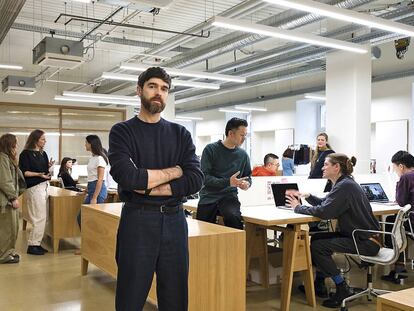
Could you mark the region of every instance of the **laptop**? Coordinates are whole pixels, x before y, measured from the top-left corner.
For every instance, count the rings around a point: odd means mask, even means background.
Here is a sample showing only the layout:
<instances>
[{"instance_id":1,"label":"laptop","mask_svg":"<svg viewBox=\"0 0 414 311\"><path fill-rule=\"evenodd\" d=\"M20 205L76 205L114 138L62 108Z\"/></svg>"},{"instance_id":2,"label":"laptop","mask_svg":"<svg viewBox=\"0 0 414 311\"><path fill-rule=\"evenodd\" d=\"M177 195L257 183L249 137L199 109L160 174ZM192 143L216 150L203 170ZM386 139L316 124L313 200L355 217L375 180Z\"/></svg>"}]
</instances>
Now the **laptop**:
<instances>
[{"instance_id":1,"label":"laptop","mask_svg":"<svg viewBox=\"0 0 414 311\"><path fill-rule=\"evenodd\" d=\"M294 192L298 191L298 187L297 183L273 183L275 184L271 184L272 191L276 207L278 208L292 210L292 208L286 205L286 194L293 190Z\"/></svg>"},{"instance_id":2,"label":"laptop","mask_svg":"<svg viewBox=\"0 0 414 311\"><path fill-rule=\"evenodd\" d=\"M360 185L364 192L370 202L381 203L386 203L390 202L380 183L362 183Z\"/></svg>"}]
</instances>

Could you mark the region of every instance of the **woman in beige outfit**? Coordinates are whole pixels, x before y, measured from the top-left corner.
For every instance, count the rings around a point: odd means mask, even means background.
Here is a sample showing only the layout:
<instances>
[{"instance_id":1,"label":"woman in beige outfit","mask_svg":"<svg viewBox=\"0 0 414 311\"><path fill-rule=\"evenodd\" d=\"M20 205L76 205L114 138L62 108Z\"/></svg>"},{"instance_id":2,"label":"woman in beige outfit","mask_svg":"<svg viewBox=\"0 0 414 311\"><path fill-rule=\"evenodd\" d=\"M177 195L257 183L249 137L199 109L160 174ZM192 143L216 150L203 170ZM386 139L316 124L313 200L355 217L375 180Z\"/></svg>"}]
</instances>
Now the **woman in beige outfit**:
<instances>
[{"instance_id":1,"label":"woman in beige outfit","mask_svg":"<svg viewBox=\"0 0 414 311\"><path fill-rule=\"evenodd\" d=\"M19 227L19 221L18 212L19 204L18 197L25 189L25 184L23 175L18 167L16 154L17 146L17 140L15 136L11 134L5 134L0 137L0 263L18 263L20 259L19 255L15 253L15 245L17 238Z\"/></svg>"}]
</instances>

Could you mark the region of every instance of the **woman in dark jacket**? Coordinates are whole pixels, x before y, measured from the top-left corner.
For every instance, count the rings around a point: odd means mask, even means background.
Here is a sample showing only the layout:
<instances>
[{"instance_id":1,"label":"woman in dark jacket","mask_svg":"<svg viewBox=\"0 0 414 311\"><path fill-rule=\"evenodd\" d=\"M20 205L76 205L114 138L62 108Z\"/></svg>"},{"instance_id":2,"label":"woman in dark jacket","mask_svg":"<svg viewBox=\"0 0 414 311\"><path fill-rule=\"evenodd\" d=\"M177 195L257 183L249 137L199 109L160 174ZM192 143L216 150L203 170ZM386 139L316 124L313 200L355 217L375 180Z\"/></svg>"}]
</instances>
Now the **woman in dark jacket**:
<instances>
[{"instance_id":1,"label":"woman in dark jacket","mask_svg":"<svg viewBox=\"0 0 414 311\"><path fill-rule=\"evenodd\" d=\"M61 162L60 168L59 170L58 177L62 179L65 190L66 189L77 191L76 184L75 180L73 179L71 175L72 171L72 167L73 161L72 159L68 157L64 157Z\"/></svg>"}]
</instances>

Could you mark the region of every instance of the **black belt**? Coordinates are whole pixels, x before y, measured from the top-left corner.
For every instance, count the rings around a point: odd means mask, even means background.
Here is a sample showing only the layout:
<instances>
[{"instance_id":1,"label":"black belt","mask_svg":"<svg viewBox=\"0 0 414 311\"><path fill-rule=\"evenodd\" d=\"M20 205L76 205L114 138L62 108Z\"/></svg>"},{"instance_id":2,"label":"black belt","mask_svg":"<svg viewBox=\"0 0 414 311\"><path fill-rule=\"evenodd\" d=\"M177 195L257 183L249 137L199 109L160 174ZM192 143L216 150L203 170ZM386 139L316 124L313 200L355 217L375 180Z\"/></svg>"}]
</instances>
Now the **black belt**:
<instances>
[{"instance_id":1,"label":"black belt","mask_svg":"<svg viewBox=\"0 0 414 311\"><path fill-rule=\"evenodd\" d=\"M164 213L169 214L176 213L183 209L183 207L181 203L178 205L173 206L163 205L158 206L156 205L146 205L134 203L125 203L125 206L139 209L143 211L148 211Z\"/></svg>"}]
</instances>

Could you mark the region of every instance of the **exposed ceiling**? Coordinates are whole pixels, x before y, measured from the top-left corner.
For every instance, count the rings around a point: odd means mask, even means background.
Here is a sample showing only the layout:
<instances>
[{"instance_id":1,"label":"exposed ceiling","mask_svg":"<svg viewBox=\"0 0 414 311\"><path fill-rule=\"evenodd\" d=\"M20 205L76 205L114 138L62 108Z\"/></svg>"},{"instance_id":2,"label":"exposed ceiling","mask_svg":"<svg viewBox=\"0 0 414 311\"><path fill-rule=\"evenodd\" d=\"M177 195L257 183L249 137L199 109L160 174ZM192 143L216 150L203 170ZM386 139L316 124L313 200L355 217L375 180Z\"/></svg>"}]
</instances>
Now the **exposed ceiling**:
<instances>
[{"instance_id":1,"label":"exposed ceiling","mask_svg":"<svg viewBox=\"0 0 414 311\"><path fill-rule=\"evenodd\" d=\"M389 47L397 36L379 31L370 31L366 28L275 6L259 0L175 0L166 8L162 8L158 15L102 3L101 1L85 4L75 1L51 0L33 0L21 1L5 0L0 3L0 29L9 30L2 43L0 34L0 63L16 63L24 66L24 72L0 70L0 80L8 74L37 75L38 87L48 90L39 93L38 101L45 100L39 96L52 96L67 90L91 91L109 94L114 93L128 95L134 92L135 83L105 80L100 78L103 71L130 73L119 69L120 62L129 61L229 74L243 75L247 77L247 85L223 83L219 91L208 91L196 89L176 88L177 111L194 111L205 110L207 106L224 106L234 102L241 103L266 95L276 97L282 94L288 95L305 88L300 81L315 80L314 86L323 85L326 49L248 34L212 27L210 21L213 16L220 15L246 21L322 35L354 42ZM89 48L85 56L86 62L75 70L57 70L53 68L43 68L32 64L31 50L43 37L51 35L52 30L54 36L78 41L81 37L90 32L84 43ZM322 0L322 2L378 16L414 25L414 7L412 1L332 0ZM384 75L395 72L399 65L408 72L414 68L409 62L414 59L410 50L404 61L398 61L388 51L377 63L373 62L374 75ZM158 30L137 29L106 24L100 25L85 20L90 18L103 20L109 17L108 22L113 21L119 23L153 28ZM15 7L12 14L6 14L4 9L13 3ZM70 21L69 15L81 17ZM60 14L67 14L56 21ZM13 22L13 13L18 16ZM292 80L297 82L292 88ZM150 54L158 56L144 56Z\"/></svg>"}]
</instances>

